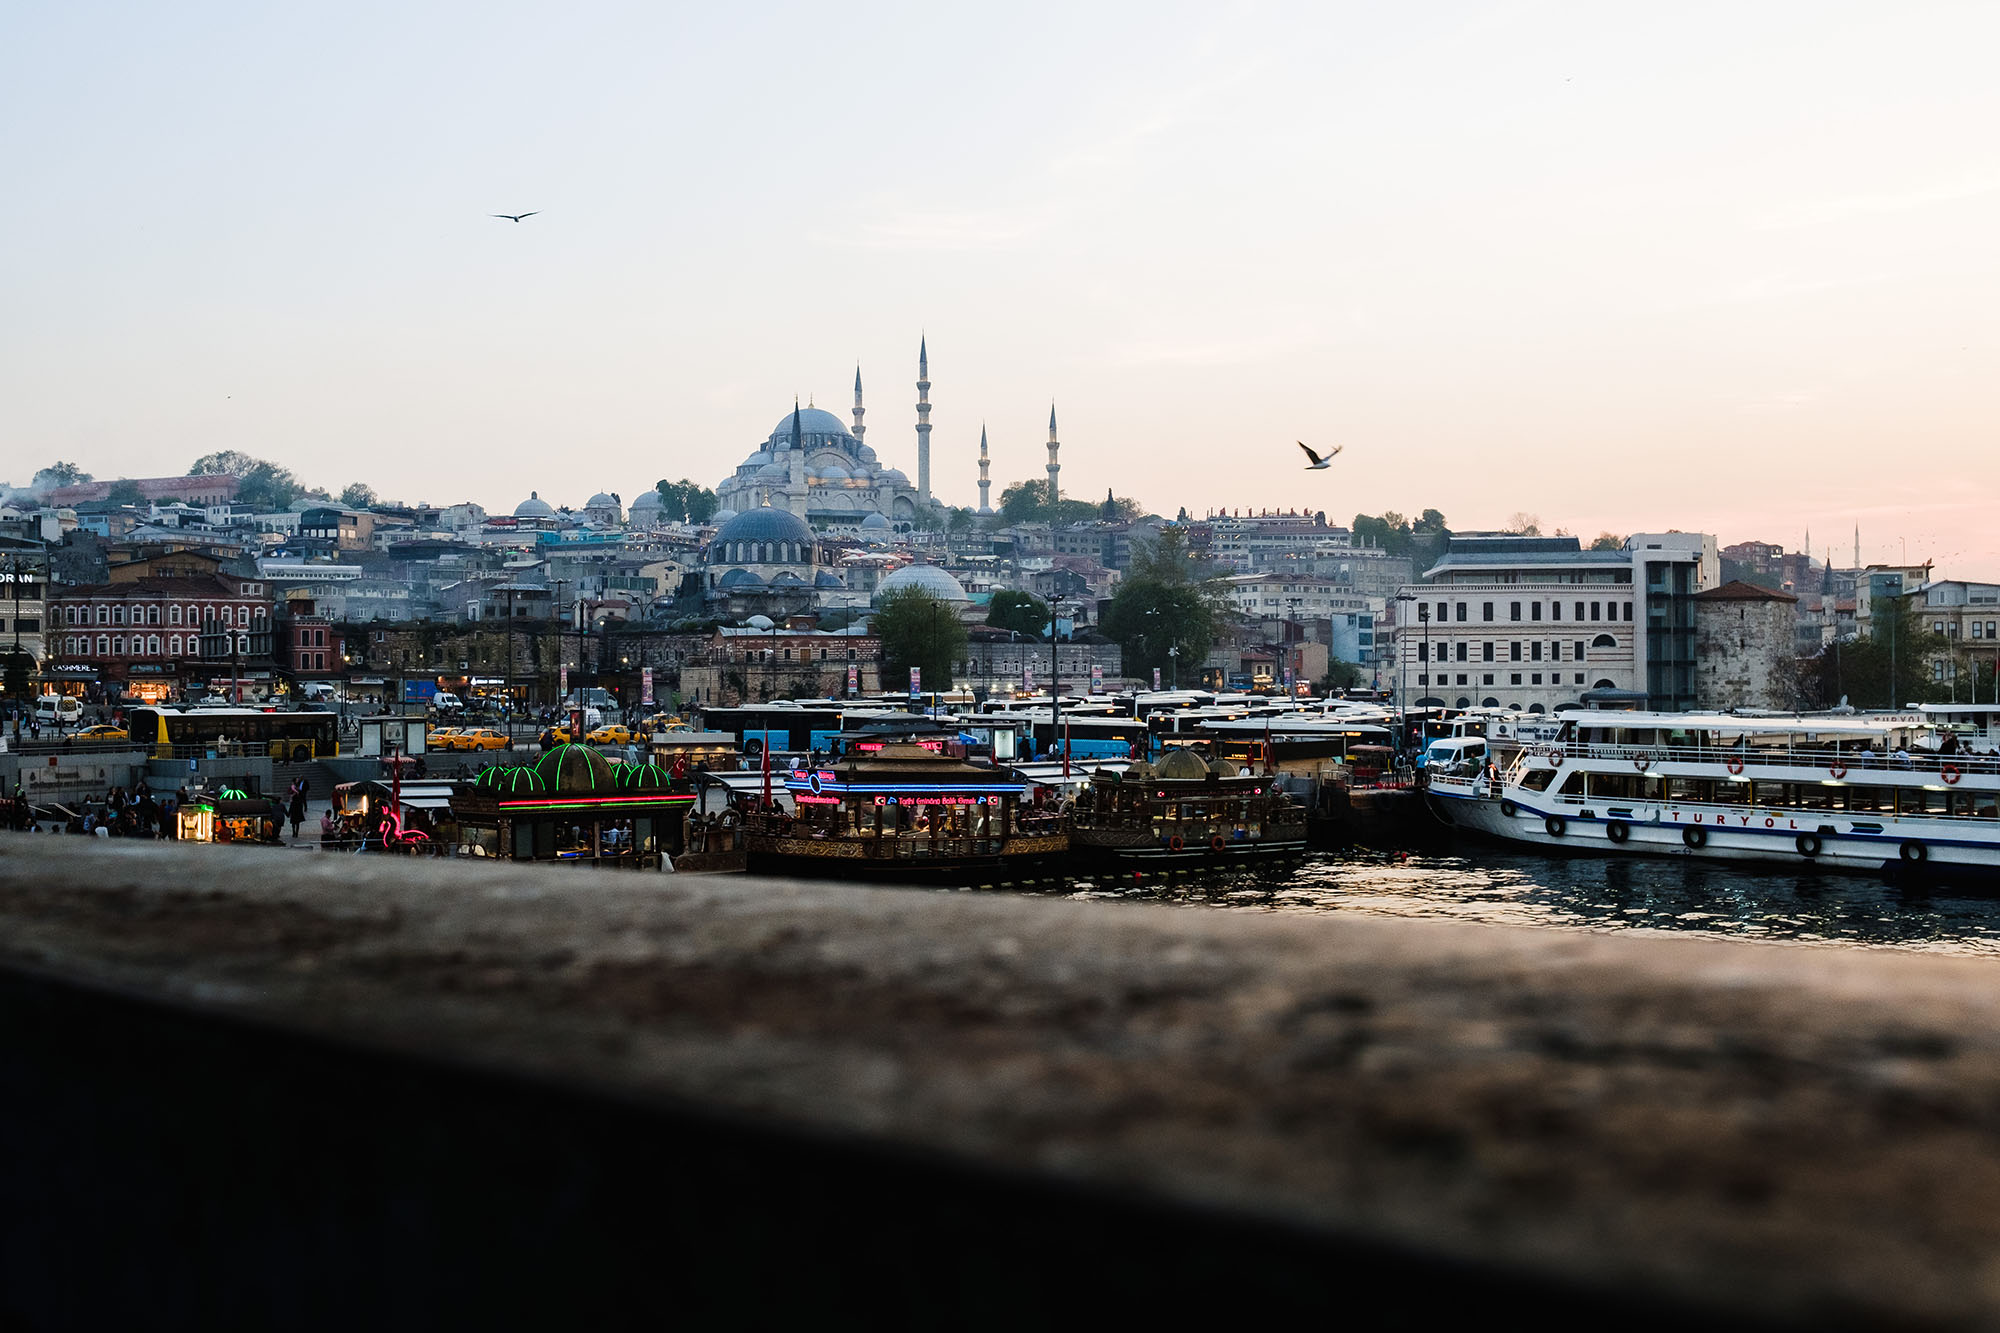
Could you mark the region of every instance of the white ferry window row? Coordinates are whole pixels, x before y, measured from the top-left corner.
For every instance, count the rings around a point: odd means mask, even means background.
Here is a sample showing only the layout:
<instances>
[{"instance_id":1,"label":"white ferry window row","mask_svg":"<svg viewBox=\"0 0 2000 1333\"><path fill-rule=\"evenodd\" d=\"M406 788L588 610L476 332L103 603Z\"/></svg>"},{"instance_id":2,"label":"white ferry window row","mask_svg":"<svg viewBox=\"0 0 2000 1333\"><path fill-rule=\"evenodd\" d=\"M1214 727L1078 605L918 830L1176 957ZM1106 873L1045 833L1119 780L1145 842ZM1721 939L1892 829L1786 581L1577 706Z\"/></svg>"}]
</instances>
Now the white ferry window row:
<instances>
[{"instance_id":1,"label":"white ferry window row","mask_svg":"<svg viewBox=\"0 0 2000 1333\"><path fill-rule=\"evenodd\" d=\"M1506 661L1544 661L1544 641L1512 641L1507 644ZM1618 647L1617 642L1611 635L1605 634L1588 641L1576 640L1568 654L1568 660L1580 662L1587 660L1588 648L1609 649ZM1435 649L1435 661L1470 661L1470 642L1438 643ZM1480 644L1480 662L1492 662L1499 660L1496 642L1486 641ZM1565 660L1565 645L1559 641L1547 641L1546 656L1549 661ZM1416 660L1421 663L1432 661L1432 646L1419 640L1416 644Z\"/></svg>"},{"instance_id":2,"label":"white ferry window row","mask_svg":"<svg viewBox=\"0 0 2000 1333\"><path fill-rule=\"evenodd\" d=\"M1575 622L1616 621L1631 622L1634 618L1632 601L1576 601L1567 603L1559 598L1545 603L1541 601L1509 601L1507 620L1518 623L1524 619L1535 623L1546 619L1553 622L1563 621L1566 606L1573 613L1567 618ZM1419 619L1465 623L1470 619L1471 603L1438 601L1433 612L1429 604L1420 603L1418 609ZM1499 603L1491 601L1480 602L1480 622L1496 622Z\"/></svg>"},{"instance_id":3,"label":"white ferry window row","mask_svg":"<svg viewBox=\"0 0 2000 1333\"><path fill-rule=\"evenodd\" d=\"M1449 673L1437 673L1434 681L1430 674L1420 673L1417 678L1418 685L1427 686L1433 684L1443 686L1455 683L1462 686L1469 684L1468 673L1456 673L1455 678ZM1519 686L1525 684L1544 685L1544 672L1525 673L1512 672L1508 684ZM1563 672L1548 672L1546 684L1558 686L1563 685ZM1496 685L1496 673L1481 673L1479 684ZM1572 684L1583 687L1586 679L1585 673L1573 673ZM1609 680L1600 680L1595 687L1606 689L1616 688L1616 683Z\"/></svg>"}]
</instances>

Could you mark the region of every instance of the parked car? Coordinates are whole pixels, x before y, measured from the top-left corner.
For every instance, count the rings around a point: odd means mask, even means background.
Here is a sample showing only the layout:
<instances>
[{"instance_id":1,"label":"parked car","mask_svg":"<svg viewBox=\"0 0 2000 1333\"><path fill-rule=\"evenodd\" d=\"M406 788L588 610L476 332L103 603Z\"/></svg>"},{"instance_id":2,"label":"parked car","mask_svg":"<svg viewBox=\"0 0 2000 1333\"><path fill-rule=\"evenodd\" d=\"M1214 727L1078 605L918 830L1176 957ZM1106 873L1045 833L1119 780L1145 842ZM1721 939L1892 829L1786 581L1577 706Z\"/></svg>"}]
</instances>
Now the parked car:
<instances>
[{"instance_id":1,"label":"parked car","mask_svg":"<svg viewBox=\"0 0 2000 1333\"><path fill-rule=\"evenodd\" d=\"M36 717L38 721L63 726L75 726L80 722L82 715L82 706L80 701L70 696L44 695L38 698L36 706Z\"/></svg>"},{"instance_id":2,"label":"parked car","mask_svg":"<svg viewBox=\"0 0 2000 1333\"><path fill-rule=\"evenodd\" d=\"M473 728L457 732L449 738L451 750L471 751L512 750L513 740L501 732L490 728Z\"/></svg>"},{"instance_id":3,"label":"parked car","mask_svg":"<svg viewBox=\"0 0 2000 1333\"><path fill-rule=\"evenodd\" d=\"M601 726L588 733L585 738L588 743L596 745L614 745L621 746L631 743L635 738L633 732L621 724L612 723Z\"/></svg>"},{"instance_id":4,"label":"parked car","mask_svg":"<svg viewBox=\"0 0 2000 1333\"><path fill-rule=\"evenodd\" d=\"M128 732L123 728L107 724L97 724L82 729L76 733L75 739L90 741L124 741L129 739Z\"/></svg>"}]
</instances>

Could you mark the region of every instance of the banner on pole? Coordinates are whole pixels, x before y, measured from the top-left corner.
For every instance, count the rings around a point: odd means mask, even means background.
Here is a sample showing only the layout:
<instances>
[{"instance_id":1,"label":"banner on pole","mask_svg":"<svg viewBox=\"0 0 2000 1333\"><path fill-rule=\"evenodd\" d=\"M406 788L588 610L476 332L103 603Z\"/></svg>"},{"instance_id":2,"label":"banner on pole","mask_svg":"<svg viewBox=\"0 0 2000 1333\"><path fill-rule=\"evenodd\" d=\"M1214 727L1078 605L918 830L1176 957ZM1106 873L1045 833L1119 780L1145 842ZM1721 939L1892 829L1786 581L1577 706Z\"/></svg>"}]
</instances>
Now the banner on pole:
<instances>
[{"instance_id":1,"label":"banner on pole","mask_svg":"<svg viewBox=\"0 0 2000 1333\"><path fill-rule=\"evenodd\" d=\"M922 691L922 672L920 666L912 666L909 671L909 696L913 704L920 699Z\"/></svg>"},{"instance_id":2,"label":"banner on pole","mask_svg":"<svg viewBox=\"0 0 2000 1333\"><path fill-rule=\"evenodd\" d=\"M1152 669L1152 687L1156 692L1161 688L1162 678L1162 673L1160 668L1156 667Z\"/></svg>"},{"instance_id":3,"label":"banner on pole","mask_svg":"<svg viewBox=\"0 0 2000 1333\"><path fill-rule=\"evenodd\" d=\"M559 667L559 697L568 697L568 676L567 665Z\"/></svg>"},{"instance_id":4,"label":"banner on pole","mask_svg":"<svg viewBox=\"0 0 2000 1333\"><path fill-rule=\"evenodd\" d=\"M847 681L846 688L848 696L852 697L858 693L858 680L859 674L858 665L850 663L847 668Z\"/></svg>"},{"instance_id":5,"label":"banner on pole","mask_svg":"<svg viewBox=\"0 0 2000 1333\"><path fill-rule=\"evenodd\" d=\"M1024 665L1022 671L1022 693L1030 695L1034 694L1034 675L1032 665Z\"/></svg>"},{"instance_id":6,"label":"banner on pole","mask_svg":"<svg viewBox=\"0 0 2000 1333\"><path fill-rule=\"evenodd\" d=\"M1093 664L1091 668L1091 677L1090 692L1093 696L1103 693L1103 664Z\"/></svg>"},{"instance_id":7,"label":"banner on pole","mask_svg":"<svg viewBox=\"0 0 2000 1333\"><path fill-rule=\"evenodd\" d=\"M641 702L643 706L651 707L654 702L654 673L652 667L642 667L641 674Z\"/></svg>"}]
</instances>

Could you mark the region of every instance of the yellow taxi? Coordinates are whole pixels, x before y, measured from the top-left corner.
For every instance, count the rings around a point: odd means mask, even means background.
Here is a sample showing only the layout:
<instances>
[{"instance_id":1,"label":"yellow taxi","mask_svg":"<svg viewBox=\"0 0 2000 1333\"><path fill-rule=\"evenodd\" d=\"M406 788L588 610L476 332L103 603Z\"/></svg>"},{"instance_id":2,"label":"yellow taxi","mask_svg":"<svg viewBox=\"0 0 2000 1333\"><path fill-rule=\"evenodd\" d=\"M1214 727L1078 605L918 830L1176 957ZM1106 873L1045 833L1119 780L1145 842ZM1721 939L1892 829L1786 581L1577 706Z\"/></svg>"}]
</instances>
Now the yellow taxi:
<instances>
[{"instance_id":1,"label":"yellow taxi","mask_svg":"<svg viewBox=\"0 0 2000 1333\"><path fill-rule=\"evenodd\" d=\"M446 750L451 748L450 740L462 729L457 726L430 727L427 731L427 748L434 750Z\"/></svg>"},{"instance_id":2,"label":"yellow taxi","mask_svg":"<svg viewBox=\"0 0 2000 1333\"><path fill-rule=\"evenodd\" d=\"M107 724L97 724L82 729L74 734L74 739L90 741L123 741L129 739L127 731L122 728Z\"/></svg>"},{"instance_id":3,"label":"yellow taxi","mask_svg":"<svg viewBox=\"0 0 2000 1333\"><path fill-rule=\"evenodd\" d=\"M471 728L458 731L448 738L450 749L469 751L513 749L512 739L500 731L489 728Z\"/></svg>"},{"instance_id":4,"label":"yellow taxi","mask_svg":"<svg viewBox=\"0 0 2000 1333\"><path fill-rule=\"evenodd\" d=\"M588 743L598 745L627 745L635 739L634 733L621 724L607 724L587 733L585 738Z\"/></svg>"},{"instance_id":5,"label":"yellow taxi","mask_svg":"<svg viewBox=\"0 0 2000 1333\"><path fill-rule=\"evenodd\" d=\"M644 719L639 728L640 733L647 736L664 732L683 731L690 730L689 725L679 716L662 713Z\"/></svg>"}]
</instances>

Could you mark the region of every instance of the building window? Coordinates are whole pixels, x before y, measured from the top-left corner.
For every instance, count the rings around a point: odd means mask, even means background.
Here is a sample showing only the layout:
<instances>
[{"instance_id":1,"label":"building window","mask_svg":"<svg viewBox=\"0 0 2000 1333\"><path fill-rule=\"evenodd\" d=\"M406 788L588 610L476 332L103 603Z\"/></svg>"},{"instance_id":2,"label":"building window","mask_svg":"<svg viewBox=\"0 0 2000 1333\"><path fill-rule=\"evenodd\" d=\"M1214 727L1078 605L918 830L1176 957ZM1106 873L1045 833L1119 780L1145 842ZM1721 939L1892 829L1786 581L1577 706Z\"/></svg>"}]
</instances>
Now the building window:
<instances>
[{"instance_id":1,"label":"building window","mask_svg":"<svg viewBox=\"0 0 2000 1333\"><path fill-rule=\"evenodd\" d=\"M96 654L101 657L109 654L109 640L107 636L100 634L97 638L97 643Z\"/></svg>"},{"instance_id":2,"label":"building window","mask_svg":"<svg viewBox=\"0 0 2000 1333\"><path fill-rule=\"evenodd\" d=\"M1510 621L1517 622L1522 619L1521 608L1521 603L1517 601L1510 603Z\"/></svg>"},{"instance_id":3,"label":"building window","mask_svg":"<svg viewBox=\"0 0 2000 1333\"><path fill-rule=\"evenodd\" d=\"M1462 641L1457 643L1455 653L1457 661L1464 662L1468 660L1469 645Z\"/></svg>"},{"instance_id":4,"label":"building window","mask_svg":"<svg viewBox=\"0 0 2000 1333\"><path fill-rule=\"evenodd\" d=\"M103 605L99 605L96 609L96 623L99 625L105 625L109 623L109 608Z\"/></svg>"},{"instance_id":5,"label":"building window","mask_svg":"<svg viewBox=\"0 0 2000 1333\"><path fill-rule=\"evenodd\" d=\"M1627 622L1633 621L1633 604L1629 601L1622 604L1622 619Z\"/></svg>"},{"instance_id":6,"label":"building window","mask_svg":"<svg viewBox=\"0 0 2000 1333\"><path fill-rule=\"evenodd\" d=\"M1983 637L1983 627L1982 622L1974 621L1971 624L1971 638L1975 639L1979 639Z\"/></svg>"},{"instance_id":7,"label":"building window","mask_svg":"<svg viewBox=\"0 0 2000 1333\"><path fill-rule=\"evenodd\" d=\"M1576 641L1574 645L1574 660L1581 662L1585 660L1586 654L1586 645L1584 641Z\"/></svg>"},{"instance_id":8,"label":"building window","mask_svg":"<svg viewBox=\"0 0 2000 1333\"><path fill-rule=\"evenodd\" d=\"M1575 673L1574 678L1574 685L1581 686L1584 684L1585 676L1581 673Z\"/></svg>"},{"instance_id":9,"label":"building window","mask_svg":"<svg viewBox=\"0 0 2000 1333\"><path fill-rule=\"evenodd\" d=\"M170 607L168 613L168 622L170 626L177 626L182 624L182 611L180 606L176 604Z\"/></svg>"},{"instance_id":10,"label":"building window","mask_svg":"<svg viewBox=\"0 0 2000 1333\"><path fill-rule=\"evenodd\" d=\"M1554 600L1550 603L1550 617L1551 621L1561 621L1561 605L1560 599Z\"/></svg>"},{"instance_id":11,"label":"building window","mask_svg":"<svg viewBox=\"0 0 2000 1333\"><path fill-rule=\"evenodd\" d=\"M1522 684L1522 673L1511 673L1510 678L1510 683L1517 686Z\"/></svg>"},{"instance_id":12,"label":"building window","mask_svg":"<svg viewBox=\"0 0 2000 1333\"><path fill-rule=\"evenodd\" d=\"M1468 617L1468 603L1459 601L1456 605L1456 620L1462 623L1467 621Z\"/></svg>"},{"instance_id":13,"label":"building window","mask_svg":"<svg viewBox=\"0 0 2000 1333\"><path fill-rule=\"evenodd\" d=\"M1531 683L1535 685L1541 685L1543 681L1542 673L1532 673L1531 678Z\"/></svg>"},{"instance_id":14,"label":"building window","mask_svg":"<svg viewBox=\"0 0 2000 1333\"><path fill-rule=\"evenodd\" d=\"M119 636L113 636L112 643L112 652L114 656L125 656L125 639L121 634Z\"/></svg>"},{"instance_id":15,"label":"building window","mask_svg":"<svg viewBox=\"0 0 2000 1333\"><path fill-rule=\"evenodd\" d=\"M1420 663L1428 661L1428 646L1426 643L1419 641L1416 646L1417 650L1417 659Z\"/></svg>"},{"instance_id":16,"label":"building window","mask_svg":"<svg viewBox=\"0 0 2000 1333\"><path fill-rule=\"evenodd\" d=\"M1589 605L1589 617L1591 621L1600 621L1601 603L1593 601Z\"/></svg>"},{"instance_id":17,"label":"building window","mask_svg":"<svg viewBox=\"0 0 2000 1333\"><path fill-rule=\"evenodd\" d=\"M1495 660L1495 645L1490 641L1482 643L1482 655L1481 660L1487 662L1491 662Z\"/></svg>"},{"instance_id":18,"label":"building window","mask_svg":"<svg viewBox=\"0 0 2000 1333\"><path fill-rule=\"evenodd\" d=\"M1573 619L1580 621L1585 620L1585 603L1578 601L1574 605L1575 613Z\"/></svg>"},{"instance_id":19,"label":"building window","mask_svg":"<svg viewBox=\"0 0 2000 1333\"><path fill-rule=\"evenodd\" d=\"M1420 673L1418 677L1418 685L1428 685L1429 682L1428 675Z\"/></svg>"},{"instance_id":20,"label":"building window","mask_svg":"<svg viewBox=\"0 0 2000 1333\"><path fill-rule=\"evenodd\" d=\"M1458 673L1456 677L1456 683L1459 685L1466 685L1468 682L1466 673Z\"/></svg>"},{"instance_id":21,"label":"building window","mask_svg":"<svg viewBox=\"0 0 2000 1333\"><path fill-rule=\"evenodd\" d=\"M1489 601L1482 604L1482 620L1486 622L1491 622L1495 619L1494 610L1494 603Z\"/></svg>"},{"instance_id":22,"label":"building window","mask_svg":"<svg viewBox=\"0 0 2000 1333\"><path fill-rule=\"evenodd\" d=\"M1482 676L1482 683L1486 685L1491 685L1495 683L1495 677L1494 673L1484 673Z\"/></svg>"},{"instance_id":23,"label":"building window","mask_svg":"<svg viewBox=\"0 0 2000 1333\"><path fill-rule=\"evenodd\" d=\"M1617 645L1614 637L1608 634L1600 634L1591 641L1591 647L1598 648L1613 648Z\"/></svg>"},{"instance_id":24,"label":"building window","mask_svg":"<svg viewBox=\"0 0 2000 1333\"><path fill-rule=\"evenodd\" d=\"M1540 621L1542 618L1542 603L1535 601L1530 604L1530 617L1531 621Z\"/></svg>"},{"instance_id":25,"label":"building window","mask_svg":"<svg viewBox=\"0 0 2000 1333\"><path fill-rule=\"evenodd\" d=\"M1523 656L1521 643L1517 641L1509 643L1509 661L1521 661Z\"/></svg>"}]
</instances>

